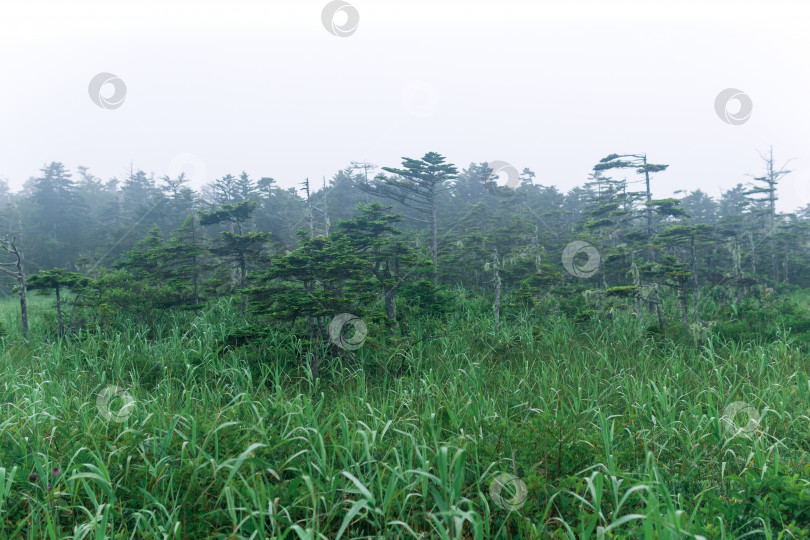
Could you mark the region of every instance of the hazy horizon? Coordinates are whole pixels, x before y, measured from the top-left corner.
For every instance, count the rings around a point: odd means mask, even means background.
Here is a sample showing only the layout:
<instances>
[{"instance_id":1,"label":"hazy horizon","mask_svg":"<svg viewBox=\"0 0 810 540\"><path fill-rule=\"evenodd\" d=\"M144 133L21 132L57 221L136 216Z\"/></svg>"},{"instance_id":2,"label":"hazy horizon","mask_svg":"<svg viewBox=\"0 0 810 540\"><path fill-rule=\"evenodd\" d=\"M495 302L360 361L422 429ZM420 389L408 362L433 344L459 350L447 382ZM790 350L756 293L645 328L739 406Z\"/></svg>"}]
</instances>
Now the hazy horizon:
<instances>
[{"instance_id":1,"label":"hazy horizon","mask_svg":"<svg viewBox=\"0 0 810 540\"><path fill-rule=\"evenodd\" d=\"M396 167L402 158L437 151L461 168L472 162L504 161L534 170L536 182L566 191L584 183L594 164L609 153L647 153L651 163L668 163L669 171L655 175L652 191L657 198L699 188L713 197L764 172L758 152L773 146L777 165L791 159L791 173L779 187L778 209L787 212L810 203L810 158L807 147L810 110L803 95L810 81L801 52L810 6L785 1L768 4L718 2L710 8L692 1L669 7L657 2L580 3L578 8L511 1L496 4L448 2L351 2L360 17L356 32L344 38L330 34L320 20L326 1L175 4L78 2L68 7L53 1L11 4L0 8L0 60L11 83L3 87L0 174L16 191L48 161L61 161L72 171L82 164L99 178L121 177L129 166L161 176L187 170L195 188L231 172L274 177L283 188L296 187L307 176L317 185L356 160ZM116 109L99 108L88 96L88 82L102 71L114 74L126 83L125 101ZM752 99L753 113L740 126L723 122L714 111L715 97L726 88L738 88Z\"/></svg>"}]
</instances>

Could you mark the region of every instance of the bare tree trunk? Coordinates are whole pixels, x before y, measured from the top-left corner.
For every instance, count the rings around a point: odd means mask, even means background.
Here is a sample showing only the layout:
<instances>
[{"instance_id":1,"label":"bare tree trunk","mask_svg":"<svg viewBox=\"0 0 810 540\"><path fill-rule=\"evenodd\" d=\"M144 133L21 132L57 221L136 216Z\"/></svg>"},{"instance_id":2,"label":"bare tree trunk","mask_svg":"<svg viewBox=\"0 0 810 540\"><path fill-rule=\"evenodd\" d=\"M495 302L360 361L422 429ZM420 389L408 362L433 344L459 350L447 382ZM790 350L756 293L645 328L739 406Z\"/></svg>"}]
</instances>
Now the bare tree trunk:
<instances>
[{"instance_id":1,"label":"bare tree trunk","mask_svg":"<svg viewBox=\"0 0 810 540\"><path fill-rule=\"evenodd\" d=\"M598 308L601 312L602 306L602 293L603 295L605 290L606 291L608 287L607 286L605 275L603 272L601 276L602 280L602 291L600 291L598 302Z\"/></svg>"},{"instance_id":2,"label":"bare tree trunk","mask_svg":"<svg viewBox=\"0 0 810 540\"><path fill-rule=\"evenodd\" d=\"M691 264L693 295L693 314L694 322L698 323L700 320L698 309L699 297L699 287L697 275L697 268L695 242L694 236L692 236L690 240Z\"/></svg>"},{"instance_id":3,"label":"bare tree trunk","mask_svg":"<svg viewBox=\"0 0 810 540\"><path fill-rule=\"evenodd\" d=\"M631 263L631 272L634 279L634 283L637 287L636 306L636 313L637 319L641 319L643 315L642 300L642 285L639 271L637 266L635 262Z\"/></svg>"},{"instance_id":4,"label":"bare tree trunk","mask_svg":"<svg viewBox=\"0 0 810 540\"><path fill-rule=\"evenodd\" d=\"M737 237L735 235L732 251L736 279L738 288L736 297L734 300L734 305L738 305L742 301L743 293L743 286L739 284L743 274L741 266L741 247Z\"/></svg>"},{"instance_id":5,"label":"bare tree trunk","mask_svg":"<svg viewBox=\"0 0 810 540\"><path fill-rule=\"evenodd\" d=\"M199 275L197 263L197 255L195 254L192 259L193 269L194 267L193 282L193 290L195 310L199 303ZM191 221L192 245L196 250L196 235L195 216L192 212Z\"/></svg>"},{"instance_id":6,"label":"bare tree trunk","mask_svg":"<svg viewBox=\"0 0 810 540\"><path fill-rule=\"evenodd\" d=\"M326 196L327 191L326 190L326 183L325 176L323 176L323 207L324 219L325 235L328 236L329 234L329 224L330 226L328 215L328 210Z\"/></svg>"},{"instance_id":7,"label":"bare tree trunk","mask_svg":"<svg viewBox=\"0 0 810 540\"><path fill-rule=\"evenodd\" d=\"M766 159L767 175L765 179L768 185L769 219L769 225L770 245L772 268L774 283L778 283L778 269L775 246L775 217L776 187L781 174L774 171L773 149L771 146L768 158Z\"/></svg>"},{"instance_id":8,"label":"bare tree trunk","mask_svg":"<svg viewBox=\"0 0 810 540\"><path fill-rule=\"evenodd\" d=\"M648 203L652 200L651 195L650 181L649 172L646 167L647 163L646 153L643 157L643 162L645 171L646 193L646 200ZM652 207L648 205L646 209L647 235L648 242L652 239ZM652 262L652 249L648 248L648 262Z\"/></svg>"},{"instance_id":9,"label":"bare tree trunk","mask_svg":"<svg viewBox=\"0 0 810 540\"><path fill-rule=\"evenodd\" d=\"M655 304L658 321L659 326L662 336L665 335L665 330L663 318L662 314L661 303L660 295L658 294L658 290L656 285L655 292Z\"/></svg>"},{"instance_id":10,"label":"bare tree trunk","mask_svg":"<svg viewBox=\"0 0 810 540\"><path fill-rule=\"evenodd\" d=\"M434 267L433 270L434 284L438 286L438 243L437 220L437 211L435 194L431 194L431 201L432 223L432 259Z\"/></svg>"},{"instance_id":11,"label":"bare tree trunk","mask_svg":"<svg viewBox=\"0 0 810 540\"><path fill-rule=\"evenodd\" d=\"M26 276L23 264L23 255L15 243L15 237L0 239L0 246L15 257L15 262L0 264L0 270L16 279L18 283L18 291L20 299L22 335L24 340L27 340L28 328L28 321L26 291L26 284L25 286ZM10 270L5 266L13 266L17 270Z\"/></svg>"},{"instance_id":12,"label":"bare tree trunk","mask_svg":"<svg viewBox=\"0 0 810 540\"><path fill-rule=\"evenodd\" d=\"M64 336L64 329L63 324L61 304L60 288L57 282L55 289L56 302L57 316L57 334L60 338Z\"/></svg>"},{"instance_id":13,"label":"bare tree trunk","mask_svg":"<svg viewBox=\"0 0 810 540\"><path fill-rule=\"evenodd\" d=\"M749 231L748 235L751 248L751 256L752 276L755 277L756 275L756 249L753 237L753 234Z\"/></svg>"},{"instance_id":14,"label":"bare tree trunk","mask_svg":"<svg viewBox=\"0 0 810 540\"><path fill-rule=\"evenodd\" d=\"M240 283L241 289L245 290L244 289L246 285L246 260L243 254L240 258ZM246 296L243 291L241 295L241 313L244 317L246 313Z\"/></svg>"},{"instance_id":15,"label":"bare tree trunk","mask_svg":"<svg viewBox=\"0 0 810 540\"><path fill-rule=\"evenodd\" d=\"M21 272L18 285L21 310L21 317L22 333L24 340L27 340L28 328L28 322L27 305L25 281L25 275Z\"/></svg>"},{"instance_id":16,"label":"bare tree trunk","mask_svg":"<svg viewBox=\"0 0 810 540\"><path fill-rule=\"evenodd\" d=\"M497 247L494 250L494 270L495 292L494 314L495 316L496 325L495 329L497 334L499 332L500 322L500 307L501 285L499 274L498 256Z\"/></svg>"},{"instance_id":17,"label":"bare tree trunk","mask_svg":"<svg viewBox=\"0 0 810 540\"><path fill-rule=\"evenodd\" d=\"M386 314L390 321L389 324L389 328L393 337L397 336L396 335L397 322L395 297L397 292L396 288L390 288L385 291L385 295L384 299L385 303Z\"/></svg>"},{"instance_id":18,"label":"bare tree trunk","mask_svg":"<svg viewBox=\"0 0 810 540\"><path fill-rule=\"evenodd\" d=\"M647 251L648 257L646 262L652 263L654 259L653 248L648 246L652 241L653 230L652 227L652 207L647 204L646 211L647 235L648 250ZM646 167L647 163L647 158L645 153L643 159L646 189L646 202L652 202L651 193L649 172ZM653 309L653 302L649 302L648 307L649 312L652 313Z\"/></svg>"},{"instance_id":19,"label":"bare tree trunk","mask_svg":"<svg viewBox=\"0 0 810 540\"><path fill-rule=\"evenodd\" d=\"M310 239L313 239L315 235L314 223L314 219L311 200L309 182L307 177L304 182L305 189L308 208L309 227L310 233Z\"/></svg>"}]
</instances>

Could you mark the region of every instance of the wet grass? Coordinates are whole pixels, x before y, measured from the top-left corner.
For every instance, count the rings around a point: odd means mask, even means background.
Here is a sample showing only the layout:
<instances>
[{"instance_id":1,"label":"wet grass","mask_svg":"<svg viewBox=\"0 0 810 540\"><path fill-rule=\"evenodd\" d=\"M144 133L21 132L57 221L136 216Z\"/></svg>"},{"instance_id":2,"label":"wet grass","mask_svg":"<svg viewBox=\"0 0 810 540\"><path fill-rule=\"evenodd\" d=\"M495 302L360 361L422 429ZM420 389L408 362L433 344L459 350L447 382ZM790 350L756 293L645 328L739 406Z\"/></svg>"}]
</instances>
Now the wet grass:
<instances>
[{"instance_id":1,"label":"wet grass","mask_svg":"<svg viewBox=\"0 0 810 540\"><path fill-rule=\"evenodd\" d=\"M807 357L788 337L766 344L721 343L714 337L699 346L676 344L647 333L645 324L622 312L612 320L581 322L527 313L509 316L496 337L490 310L474 301L465 302L447 321L421 323L411 341L391 345L371 331L362 348L324 366L321 380L313 381L298 366L302 351L296 338L278 330L238 348L223 345L232 329L240 325L237 306L225 302L158 334L130 323L116 333L92 330L81 338L54 342L49 298L33 298L31 342L25 346L18 337L18 307L11 299L0 304L0 319L10 335L0 341L0 537L45 538L673 538L807 537L810 524L810 386Z\"/></svg>"}]
</instances>

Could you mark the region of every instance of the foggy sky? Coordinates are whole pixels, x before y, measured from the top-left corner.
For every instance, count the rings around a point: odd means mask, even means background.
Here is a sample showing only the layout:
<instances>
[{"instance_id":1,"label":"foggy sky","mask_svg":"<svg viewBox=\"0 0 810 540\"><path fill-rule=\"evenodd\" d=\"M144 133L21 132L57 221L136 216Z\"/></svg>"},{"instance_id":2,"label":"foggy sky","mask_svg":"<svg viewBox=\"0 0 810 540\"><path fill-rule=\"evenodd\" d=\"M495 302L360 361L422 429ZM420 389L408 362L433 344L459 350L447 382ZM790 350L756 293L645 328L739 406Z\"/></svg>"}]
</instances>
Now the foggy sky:
<instances>
[{"instance_id":1,"label":"foggy sky","mask_svg":"<svg viewBox=\"0 0 810 540\"><path fill-rule=\"evenodd\" d=\"M130 164L159 176L184 170L195 178L194 187L229 173L275 177L282 187L294 186L308 176L316 185L353 161L367 160L380 166L398 166L402 156L419 157L429 151L440 152L462 169L470 163L499 160L537 172L536 182L566 190L585 182L593 165L606 154L646 152L651 163L669 163L669 170L654 177L655 197L700 188L713 196L764 171L758 153L773 145L778 164L795 157L779 194L783 212L810 203L810 70L808 66L810 3L803 1L544 1L350 0L360 17L356 32L344 38L333 35L322 25L323 0L206 1L1 1L0 6L0 175L17 189L49 161L61 161L73 171L81 164L103 179L124 176ZM89 80L102 71L117 75L127 86L123 105L109 110L94 104L88 93ZM715 97L726 88L738 88L751 98L754 110L741 126L724 123L715 112Z\"/></svg>"}]
</instances>

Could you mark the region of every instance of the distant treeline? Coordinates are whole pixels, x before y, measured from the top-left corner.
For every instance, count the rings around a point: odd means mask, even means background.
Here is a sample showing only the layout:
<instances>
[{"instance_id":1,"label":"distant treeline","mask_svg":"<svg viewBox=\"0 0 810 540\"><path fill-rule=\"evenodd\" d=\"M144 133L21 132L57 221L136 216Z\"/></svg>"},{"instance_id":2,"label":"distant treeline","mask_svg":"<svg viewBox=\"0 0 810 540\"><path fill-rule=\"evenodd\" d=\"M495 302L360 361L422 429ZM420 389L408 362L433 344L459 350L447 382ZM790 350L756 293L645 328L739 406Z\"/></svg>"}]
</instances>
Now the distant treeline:
<instances>
[{"instance_id":1,"label":"distant treeline","mask_svg":"<svg viewBox=\"0 0 810 540\"><path fill-rule=\"evenodd\" d=\"M776 165L772 151L763 156L763 172L713 198L698 190L679 198L655 198L656 178L667 173L668 165L649 163L645 154L609 155L596 164L584 185L565 192L538 182L530 169L519 171L505 163L473 163L461 171L434 151L391 168L355 162L329 179L306 179L299 188L281 189L273 178L228 174L194 191L183 176L158 178L134 169L122 180L96 178L83 166L73 175L58 161L47 165L16 194L0 183L0 235L22 252L26 275L57 268L74 274L70 285L80 289L81 277L105 283L108 293L96 288L97 305L127 309L155 294L153 309L194 308L209 300L236 293L257 312L293 321L328 315L331 310L364 304L375 297L385 304L386 323L396 329L396 295L404 287L437 301L439 288L453 287L509 294L510 298L529 303L543 295L589 289L600 307L602 297L620 297L652 312L663 294L677 298L684 321L699 322L698 290L711 285L727 288L730 299L738 303L750 286L810 285L810 205L793 214L775 212L779 183L789 171ZM0 276L5 292L16 285L12 275ZM287 297L296 287L313 305ZM109 298L109 290L122 292L117 299Z\"/></svg>"}]
</instances>

